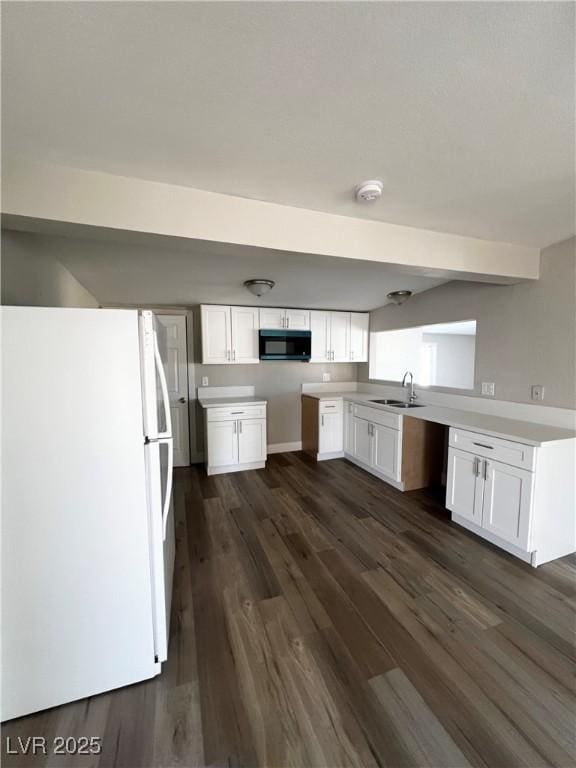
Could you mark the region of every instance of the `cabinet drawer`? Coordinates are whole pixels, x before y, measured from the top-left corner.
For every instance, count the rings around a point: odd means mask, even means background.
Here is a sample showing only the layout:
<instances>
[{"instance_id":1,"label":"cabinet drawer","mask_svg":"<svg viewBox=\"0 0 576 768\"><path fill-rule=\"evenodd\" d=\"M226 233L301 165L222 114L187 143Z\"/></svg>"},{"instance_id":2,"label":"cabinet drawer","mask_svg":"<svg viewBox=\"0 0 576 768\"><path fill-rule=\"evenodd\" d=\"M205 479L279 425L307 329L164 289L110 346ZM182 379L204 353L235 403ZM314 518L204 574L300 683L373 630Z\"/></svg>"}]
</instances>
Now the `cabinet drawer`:
<instances>
[{"instance_id":1,"label":"cabinet drawer","mask_svg":"<svg viewBox=\"0 0 576 768\"><path fill-rule=\"evenodd\" d=\"M535 463L535 448L524 444L451 427L449 440L450 446L484 457L489 458L514 466L534 471Z\"/></svg>"},{"instance_id":2,"label":"cabinet drawer","mask_svg":"<svg viewBox=\"0 0 576 768\"><path fill-rule=\"evenodd\" d=\"M395 429L399 429L401 416L399 415L382 410L358 404L353 404L352 413L357 417L371 422L377 424Z\"/></svg>"},{"instance_id":3,"label":"cabinet drawer","mask_svg":"<svg viewBox=\"0 0 576 768\"><path fill-rule=\"evenodd\" d=\"M335 413L342 413L343 409L343 403L342 399L335 399L333 400L321 400L319 410L320 414Z\"/></svg>"},{"instance_id":4,"label":"cabinet drawer","mask_svg":"<svg viewBox=\"0 0 576 768\"><path fill-rule=\"evenodd\" d=\"M242 419L266 418L266 405L259 405L257 406L215 407L207 409L207 421L222 421Z\"/></svg>"}]
</instances>

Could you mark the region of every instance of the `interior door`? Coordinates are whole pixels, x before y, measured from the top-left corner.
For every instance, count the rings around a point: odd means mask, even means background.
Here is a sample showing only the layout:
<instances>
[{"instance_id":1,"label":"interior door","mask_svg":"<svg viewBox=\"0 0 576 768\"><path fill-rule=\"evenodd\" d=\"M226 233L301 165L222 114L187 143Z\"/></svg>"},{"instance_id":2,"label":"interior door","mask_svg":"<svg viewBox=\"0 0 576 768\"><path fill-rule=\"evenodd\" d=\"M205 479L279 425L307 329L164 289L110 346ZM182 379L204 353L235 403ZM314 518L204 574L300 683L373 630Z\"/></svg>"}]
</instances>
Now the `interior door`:
<instances>
[{"instance_id":1,"label":"interior door","mask_svg":"<svg viewBox=\"0 0 576 768\"><path fill-rule=\"evenodd\" d=\"M482 468L485 479L482 513L482 527L506 541L527 551L528 547L530 514L533 474L529 471L498 462L482 460Z\"/></svg>"},{"instance_id":2,"label":"interior door","mask_svg":"<svg viewBox=\"0 0 576 768\"><path fill-rule=\"evenodd\" d=\"M208 465L212 467L227 466L238 464L238 445L237 422L233 420L232 421L214 422L209 422L207 427L208 437L207 443L208 447Z\"/></svg>"},{"instance_id":3,"label":"interior door","mask_svg":"<svg viewBox=\"0 0 576 768\"><path fill-rule=\"evenodd\" d=\"M350 320L350 313L342 312L331 312L330 339L331 358L333 362L349 362Z\"/></svg>"},{"instance_id":4,"label":"interior door","mask_svg":"<svg viewBox=\"0 0 576 768\"><path fill-rule=\"evenodd\" d=\"M232 362L239 364L252 364L260 362L259 355L259 309L252 307L231 307L232 349Z\"/></svg>"},{"instance_id":5,"label":"interior door","mask_svg":"<svg viewBox=\"0 0 576 768\"><path fill-rule=\"evenodd\" d=\"M372 464L374 468L395 479L397 475L398 443L398 431L378 424L373 424L373 435Z\"/></svg>"},{"instance_id":6,"label":"interior door","mask_svg":"<svg viewBox=\"0 0 576 768\"><path fill-rule=\"evenodd\" d=\"M330 358L330 313L323 311L310 311L310 318L311 342L311 362L327 362Z\"/></svg>"},{"instance_id":7,"label":"interior door","mask_svg":"<svg viewBox=\"0 0 576 768\"><path fill-rule=\"evenodd\" d=\"M456 449L449 449L447 481L446 507L460 516L469 520L479 526L482 524L482 500L484 482L480 473L482 460L473 454Z\"/></svg>"},{"instance_id":8,"label":"interior door","mask_svg":"<svg viewBox=\"0 0 576 768\"><path fill-rule=\"evenodd\" d=\"M267 454L266 431L266 419L244 419L237 422L238 436L238 459L240 464L261 461L265 461Z\"/></svg>"},{"instance_id":9,"label":"interior door","mask_svg":"<svg viewBox=\"0 0 576 768\"><path fill-rule=\"evenodd\" d=\"M353 415L353 456L367 464L371 463L371 423Z\"/></svg>"},{"instance_id":10,"label":"interior door","mask_svg":"<svg viewBox=\"0 0 576 768\"><path fill-rule=\"evenodd\" d=\"M285 310L278 308L260 308L259 312L260 322L260 328L269 330L272 329L283 329L285 326Z\"/></svg>"},{"instance_id":11,"label":"interior door","mask_svg":"<svg viewBox=\"0 0 576 768\"><path fill-rule=\"evenodd\" d=\"M202 363L207 364L225 364L231 362L231 331L230 306L209 305L201 307L202 354Z\"/></svg>"},{"instance_id":12,"label":"interior door","mask_svg":"<svg viewBox=\"0 0 576 768\"><path fill-rule=\"evenodd\" d=\"M310 311L302 309L288 309L286 312L286 327L291 330L310 330Z\"/></svg>"},{"instance_id":13,"label":"interior door","mask_svg":"<svg viewBox=\"0 0 576 768\"><path fill-rule=\"evenodd\" d=\"M188 369L186 323L186 317L182 315L156 315L157 320L165 330L165 353L164 364L169 395L174 445L174 466L188 466L190 462L188 396Z\"/></svg>"}]
</instances>

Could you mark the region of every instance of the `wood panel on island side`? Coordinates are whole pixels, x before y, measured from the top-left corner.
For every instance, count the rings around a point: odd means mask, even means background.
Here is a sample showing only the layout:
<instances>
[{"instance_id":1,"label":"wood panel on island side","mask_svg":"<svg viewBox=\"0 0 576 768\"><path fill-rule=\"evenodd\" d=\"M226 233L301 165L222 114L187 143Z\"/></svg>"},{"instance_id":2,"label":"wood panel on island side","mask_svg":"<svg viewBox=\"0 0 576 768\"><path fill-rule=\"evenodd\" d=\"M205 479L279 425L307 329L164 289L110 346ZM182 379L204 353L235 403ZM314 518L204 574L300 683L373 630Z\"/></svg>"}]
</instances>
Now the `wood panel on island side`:
<instances>
[{"instance_id":1,"label":"wood panel on island side","mask_svg":"<svg viewBox=\"0 0 576 768\"><path fill-rule=\"evenodd\" d=\"M266 469L208 478L202 468L179 469L174 480L178 543L169 658L159 678L4 724L2 742L30 736L100 736L103 750L99 756L2 755L7 766L125 766L238 766L335 768L341 766L516 767L575 765L574 624L576 560L573 555L535 570L451 523L445 509L427 492L401 493L342 459L317 464L302 453L270 455Z\"/></svg>"}]
</instances>

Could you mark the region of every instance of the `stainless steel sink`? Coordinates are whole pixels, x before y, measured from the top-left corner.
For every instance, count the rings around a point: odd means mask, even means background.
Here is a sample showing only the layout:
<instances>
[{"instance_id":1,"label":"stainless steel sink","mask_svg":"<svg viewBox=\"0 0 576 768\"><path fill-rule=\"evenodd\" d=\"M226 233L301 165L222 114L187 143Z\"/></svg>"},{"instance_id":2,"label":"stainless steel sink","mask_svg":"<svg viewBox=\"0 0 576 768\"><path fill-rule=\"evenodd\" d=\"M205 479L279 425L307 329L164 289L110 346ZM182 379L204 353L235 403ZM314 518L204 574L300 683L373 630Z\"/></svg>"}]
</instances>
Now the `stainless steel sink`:
<instances>
[{"instance_id":1,"label":"stainless steel sink","mask_svg":"<svg viewBox=\"0 0 576 768\"><path fill-rule=\"evenodd\" d=\"M423 407L423 405L422 404L408 403L396 403L398 404L394 404L394 407L403 408L410 408Z\"/></svg>"},{"instance_id":2,"label":"stainless steel sink","mask_svg":"<svg viewBox=\"0 0 576 768\"><path fill-rule=\"evenodd\" d=\"M375 399L369 401L372 402L379 404L388 405L398 406L402 405L402 401L387 399Z\"/></svg>"}]
</instances>

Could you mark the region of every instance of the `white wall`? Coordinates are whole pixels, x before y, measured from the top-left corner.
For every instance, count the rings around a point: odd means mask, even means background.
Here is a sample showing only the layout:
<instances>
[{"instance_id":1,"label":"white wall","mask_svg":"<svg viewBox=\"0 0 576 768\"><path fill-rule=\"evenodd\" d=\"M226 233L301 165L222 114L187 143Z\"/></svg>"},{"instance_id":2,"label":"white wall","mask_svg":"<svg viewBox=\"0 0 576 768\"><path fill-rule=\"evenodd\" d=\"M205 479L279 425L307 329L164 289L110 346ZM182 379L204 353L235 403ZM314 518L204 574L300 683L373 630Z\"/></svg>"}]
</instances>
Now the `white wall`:
<instances>
[{"instance_id":1,"label":"white wall","mask_svg":"<svg viewBox=\"0 0 576 768\"><path fill-rule=\"evenodd\" d=\"M467 389L472 389L474 385L475 341L475 335L459 334L443 334L425 333L422 337L422 343L431 343L436 345L436 367L434 381L435 386Z\"/></svg>"},{"instance_id":2,"label":"white wall","mask_svg":"<svg viewBox=\"0 0 576 768\"><path fill-rule=\"evenodd\" d=\"M496 399L523 403L530 402L530 384L544 384L546 388L544 405L576 408L576 237L543 249L541 256L541 276L538 281L502 286L452 282L417 295L402 306L387 305L371 313L370 323L371 331L386 330L444 322L473 319L477 320L475 382L474 391L465 394L480 396L481 381L495 382ZM368 364L359 365L359 381L369 381Z\"/></svg>"},{"instance_id":3,"label":"white wall","mask_svg":"<svg viewBox=\"0 0 576 768\"><path fill-rule=\"evenodd\" d=\"M84 307L98 307L98 300L59 262L57 250L47 248L39 243L38 238L34 235L20 232L2 231L1 274L1 304L6 305Z\"/></svg>"}]
</instances>

